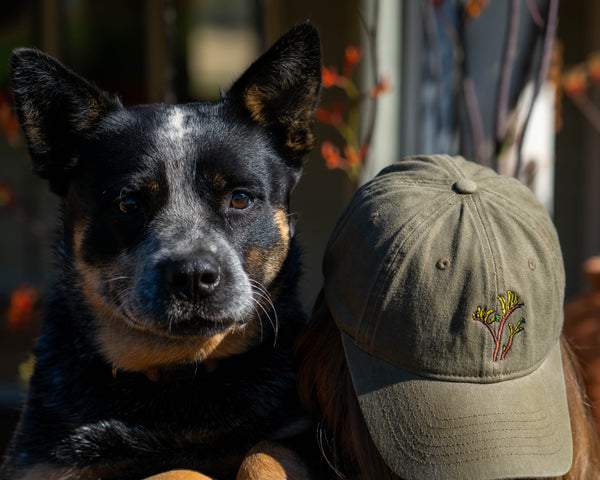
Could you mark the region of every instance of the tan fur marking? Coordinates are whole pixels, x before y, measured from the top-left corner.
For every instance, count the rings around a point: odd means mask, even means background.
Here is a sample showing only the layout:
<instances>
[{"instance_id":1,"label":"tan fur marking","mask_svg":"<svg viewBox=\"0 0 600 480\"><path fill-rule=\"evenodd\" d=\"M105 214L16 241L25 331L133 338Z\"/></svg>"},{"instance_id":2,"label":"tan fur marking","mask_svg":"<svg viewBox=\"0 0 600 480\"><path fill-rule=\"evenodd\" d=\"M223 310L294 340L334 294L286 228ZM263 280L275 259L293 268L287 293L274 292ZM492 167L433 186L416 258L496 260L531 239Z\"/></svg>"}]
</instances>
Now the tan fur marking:
<instances>
[{"instance_id":1,"label":"tan fur marking","mask_svg":"<svg viewBox=\"0 0 600 480\"><path fill-rule=\"evenodd\" d=\"M145 479L143 480L213 480L213 478L197 472L186 470L173 470L168 472L164 472Z\"/></svg>"},{"instance_id":2,"label":"tan fur marking","mask_svg":"<svg viewBox=\"0 0 600 480\"><path fill-rule=\"evenodd\" d=\"M258 322L252 322L241 328L209 337L172 337L162 336L146 331L138 330L128 326L122 320L112 317L106 311L99 318L99 328L97 334L97 339L100 349L109 362L124 370L141 372L174 364L200 362L210 359L218 359L242 353L246 350L260 332Z\"/></svg>"},{"instance_id":3,"label":"tan fur marking","mask_svg":"<svg viewBox=\"0 0 600 480\"><path fill-rule=\"evenodd\" d=\"M280 234L282 238L286 244L286 249L287 251L287 246L289 242L290 228L287 215L287 211L284 209L276 211L274 216L275 222L280 230Z\"/></svg>"},{"instance_id":4,"label":"tan fur marking","mask_svg":"<svg viewBox=\"0 0 600 480\"><path fill-rule=\"evenodd\" d=\"M32 105L29 101L22 104L23 124L23 129L25 132L33 149L38 153L45 153L49 151L49 147L44 136L42 135L42 131L40 127L39 111L38 111L37 106Z\"/></svg>"},{"instance_id":5,"label":"tan fur marking","mask_svg":"<svg viewBox=\"0 0 600 480\"><path fill-rule=\"evenodd\" d=\"M73 237L73 245L74 251L77 255L81 251L85 234L87 229L88 223L87 221L80 221L74 226Z\"/></svg>"},{"instance_id":6,"label":"tan fur marking","mask_svg":"<svg viewBox=\"0 0 600 480\"><path fill-rule=\"evenodd\" d=\"M258 270L262 276L262 285L269 286L281 269L283 263L288 254L289 246L289 237L290 233L286 210L279 210L275 212L274 220L279 230L280 236L280 241L270 250L251 249L246 256L246 261L251 270Z\"/></svg>"},{"instance_id":7,"label":"tan fur marking","mask_svg":"<svg viewBox=\"0 0 600 480\"><path fill-rule=\"evenodd\" d=\"M154 181L149 181L147 185L148 190L150 194L154 196L158 194L160 190L160 186L159 186L158 182Z\"/></svg>"},{"instance_id":8,"label":"tan fur marking","mask_svg":"<svg viewBox=\"0 0 600 480\"><path fill-rule=\"evenodd\" d=\"M75 131L84 132L89 131L97 120L105 110L107 105L103 98L90 98L89 101L88 108L84 110L84 114L75 116L72 118L70 123Z\"/></svg>"},{"instance_id":9,"label":"tan fur marking","mask_svg":"<svg viewBox=\"0 0 600 480\"><path fill-rule=\"evenodd\" d=\"M258 444L249 451L244 458L237 474L236 480L282 480L286 479L301 480L309 480L310 476L306 467L296 453L283 446L276 443L264 441Z\"/></svg>"},{"instance_id":10,"label":"tan fur marking","mask_svg":"<svg viewBox=\"0 0 600 480\"><path fill-rule=\"evenodd\" d=\"M269 113L266 109L267 104L272 101L280 95L280 92L273 91L268 89L261 89L257 86L253 85L245 90L243 98L246 107L255 121L264 126L269 126L279 122L286 128L287 134L286 146L292 150L297 151L308 151L314 147L313 120L313 114L314 106L312 103L317 96L318 84L314 82L306 86L306 93L300 98L305 104L294 105L294 109L281 115L277 118L269 118Z\"/></svg>"},{"instance_id":11,"label":"tan fur marking","mask_svg":"<svg viewBox=\"0 0 600 480\"><path fill-rule=\"evenodd\" d=\"M214 175L214 176L211 183L213 187L213 188L222 189L226 187L227 183L225 178L222 174L218 173Z\"/></svg>"},{"instance_id":12,"label":"tan fur marking","mask_svg":"<svg viewBox=\"0 0 600 480\"><path fill-rule=\"evenodd\" d=\"M277 96L277 92L271 92L264 90L260 90L257 85L253 85L244 91L244 102L246 107L249 111L253 119L260 124L267 126L272 125L275 123L273 119L268 119L265 113L265 103Z\"/></svg>"},{"instance_id":13,"label":"tan fur marking","mask_svg":"<svg viewBox=\"0 0 600 480\"><path fill-rule=\"evenodd\" d=\"M73 247L75 264L81 276L81 289L85 297L96 312L113 317L114 313L106 305L105 301L99 293L100 287L98 273L85 263L82 258L82 248L88 224L86 220L82 220L74 226L73 237Z\"/></svg>"}]
</instances>

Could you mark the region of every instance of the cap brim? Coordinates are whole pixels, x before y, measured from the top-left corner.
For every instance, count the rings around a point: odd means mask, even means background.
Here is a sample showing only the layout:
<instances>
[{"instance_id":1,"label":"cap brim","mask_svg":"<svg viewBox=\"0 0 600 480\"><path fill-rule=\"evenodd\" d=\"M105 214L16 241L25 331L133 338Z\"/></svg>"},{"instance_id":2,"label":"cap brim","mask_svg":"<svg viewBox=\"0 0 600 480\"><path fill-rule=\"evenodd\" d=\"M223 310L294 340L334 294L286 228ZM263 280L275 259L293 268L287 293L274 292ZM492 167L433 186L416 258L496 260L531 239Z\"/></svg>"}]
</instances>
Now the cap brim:
<instances>
[{"instance_id":1,"label":"cap brim","mask_svg":"<svg viewBox=\"0 0 600 480\"><path fill-rule=\"evenodd\" d=\"M342 334L344 348L361 409L372 437L381 455L392 470L405 480L427 480L438 478L462 480L466 478L486 479L532 477L551 477L565 474L570 469L572 461L572 439L560 347L560 341L555 345L546 359L535 371L523 377L507 381L482 384L434 380L407 373L388 363L363 352L346 335Z\"/></svg>"}]
</instances>

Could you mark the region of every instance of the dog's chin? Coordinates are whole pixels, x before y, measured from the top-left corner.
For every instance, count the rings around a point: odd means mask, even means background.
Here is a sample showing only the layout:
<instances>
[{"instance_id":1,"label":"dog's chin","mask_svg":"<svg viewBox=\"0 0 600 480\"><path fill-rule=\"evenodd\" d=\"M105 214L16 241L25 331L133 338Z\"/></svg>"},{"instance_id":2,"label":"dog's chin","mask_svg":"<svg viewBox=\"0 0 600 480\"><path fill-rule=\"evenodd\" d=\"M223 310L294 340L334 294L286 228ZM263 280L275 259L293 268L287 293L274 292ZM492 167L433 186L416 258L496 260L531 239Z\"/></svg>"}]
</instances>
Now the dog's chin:
<instances>
[{"instance_id":1,"label":"dog's chin","mask_svg":"<svg viewBox=\"0 0 600 480\"><path fill-rule=\"evenodd\" d=\"M128 371L146 371L171 365L204 362L210 359L215 360L243 353L253 346L260 337L260 322L251 319L243 322L225 318L218 321L210 320L203 317L189 317L175 319L171 322L159 322L148 318L131 320L126 320L122 317L109 320L105 317L99 319L96 338L100 350L111 365L116 368Z\"/></svg>"},{"instance_id":2,"label":"dog's chin","mask_svg":"<svg viewBox=\"0 0 600 480\"><path fill-rule=\"evenodd\" d=\"M176 302L171 302L164 308L141 308L137 305L130 308L121 308L125 321L134 329L145 331L156 335L170 337L209 337L242 328L254 318L253 311L240 305L232 306L219 306L215 307Z\"/></svg>"},{"instance_id":3,"label":"dog's chin","mask_svg":"<svg viewBox=\"0 0 600 480\"><path fill-rule=\"evenodd\" d=\"M136 324L142 329L161 336L172 337L188 337L192 336L203 337L209 337L242 328L248 323L248 320L238 321L228 318L215 320L202 317L191 317L193 318L176 319L165 323L164 321L150 322L146 322L142 324Z\"/></svg>"}]
</instances>

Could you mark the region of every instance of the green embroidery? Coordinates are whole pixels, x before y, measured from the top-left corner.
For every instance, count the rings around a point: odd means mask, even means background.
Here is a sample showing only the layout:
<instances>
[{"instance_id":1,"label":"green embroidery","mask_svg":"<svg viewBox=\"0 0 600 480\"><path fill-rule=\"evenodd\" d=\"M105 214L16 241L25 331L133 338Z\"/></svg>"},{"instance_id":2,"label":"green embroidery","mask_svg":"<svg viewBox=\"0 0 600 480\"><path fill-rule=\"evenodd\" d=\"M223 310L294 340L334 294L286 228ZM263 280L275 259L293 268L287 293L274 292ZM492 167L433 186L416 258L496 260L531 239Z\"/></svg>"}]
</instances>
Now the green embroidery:
<instances>
[{"instance_id":1,"label":"green embroidery","mask_svg":"<svg viewBox=\"0 0 600 480\"><path fill-rule=\"evenodd\" d=\"M494 310L490 310L481 307L477 307L477 311L473 313L473 320L480 322L485 326L491 334L495 343L495 347L493 355L493 361L497 361L504 328L507 321L513 312L524 305L518 294L508 289L506 297L500 295L497 297L501 305L502 315L497 314ZM514 325L508 322L509 334L509 338L507 343L502 346L502 350L500 356L500 360L503 360L512 346L514 337L519 333L523 331L525 322L523 317ZM496 322L500 323L497 331L493 326Z\"/></svg>"}]
</instances>

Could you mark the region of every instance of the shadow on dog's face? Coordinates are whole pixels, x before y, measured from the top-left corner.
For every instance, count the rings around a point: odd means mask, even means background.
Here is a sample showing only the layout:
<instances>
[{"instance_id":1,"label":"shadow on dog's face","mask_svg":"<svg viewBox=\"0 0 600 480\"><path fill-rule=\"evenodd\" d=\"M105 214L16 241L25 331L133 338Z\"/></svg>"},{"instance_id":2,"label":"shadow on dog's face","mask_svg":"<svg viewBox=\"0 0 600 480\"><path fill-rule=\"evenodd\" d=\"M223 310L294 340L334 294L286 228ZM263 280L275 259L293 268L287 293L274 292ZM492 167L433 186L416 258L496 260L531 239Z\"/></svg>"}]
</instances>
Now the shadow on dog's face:
<instances>
[{"instance_id":1,"label":"shadow on dog's face","mask_svg":"<svg viewBox=\"0 0 600 480\"><path fill-rule=\"evenodd\" d=\"M197 361L240 353L260 339L262 328L275 328L271 301L277 290L277 280L288 253L290 238L289 195L300 175L303 155L313 146L312 119L320 84L319 38L311 25L299 25L281 39L243 74L217 104L147 105L125 109L117 99L101 91L48 56L33 50L18 50L13 57L13 80L17 109L37 173L49 181L51 189L65 200L63 254L72 267L63 281L82 294L93 313L97 343L107 359L119 368L142 371L174 363ZM274 325L261 325L260 315Z\"/></svg>"}]
</instances>

